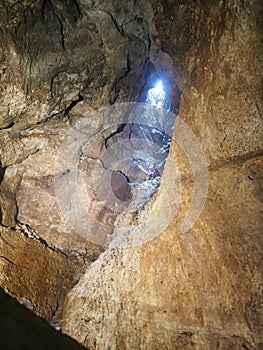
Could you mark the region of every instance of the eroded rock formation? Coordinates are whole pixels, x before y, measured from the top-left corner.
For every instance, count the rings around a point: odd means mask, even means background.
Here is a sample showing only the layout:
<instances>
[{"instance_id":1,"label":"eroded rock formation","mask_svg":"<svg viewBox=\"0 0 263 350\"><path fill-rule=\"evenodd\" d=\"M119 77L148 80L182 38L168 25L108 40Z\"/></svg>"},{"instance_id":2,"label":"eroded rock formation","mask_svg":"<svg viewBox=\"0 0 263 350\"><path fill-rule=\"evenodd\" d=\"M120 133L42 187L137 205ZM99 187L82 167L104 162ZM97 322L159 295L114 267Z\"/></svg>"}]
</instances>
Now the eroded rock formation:
<instances>
[{"instance_id":1,"label":"eroded rock formation","mask_svg":"<svg viewBox=\"0 0 263 350\"><path fill-rule=\"evenodd\" d=\"M51 322L61 326L62 330L90 349L258 349L262 348L262 207L262 46L263 11L261 1L143 1L97 1L79 0L11 1L0 1L1 28L0 63L1 90L0 101L1 192L0 283L4 289ZM162 79L183 124L175 130L159 190L137 211L113 214L92 191L93 169L109 135L115 135L120 122L115 114L109 114L109 106L139 101L146 91L153 86L157 78ZM197 178L193 167L198 155L188 156L192 146L182 130L187 124L204 153L208 174L208 188L198 188L199 203L205 203L198 220L183 233L182 225L191 205L197 179L205 176L202 169L197 167ZM124 203L132 196L125 173L111 169L114 173L112 185ZM139 239L128 248L108 248L109 243L121 229L124 236L132 226ZM79 191L90 196L89 210L82 212L83 207L74 201L75 182ZM64 208L58 202L58 189L63 195ZM86 212L91 212L96 221L87 221ZM161 234L152 234L151 225Z\"/></svg>"}]
</instances>

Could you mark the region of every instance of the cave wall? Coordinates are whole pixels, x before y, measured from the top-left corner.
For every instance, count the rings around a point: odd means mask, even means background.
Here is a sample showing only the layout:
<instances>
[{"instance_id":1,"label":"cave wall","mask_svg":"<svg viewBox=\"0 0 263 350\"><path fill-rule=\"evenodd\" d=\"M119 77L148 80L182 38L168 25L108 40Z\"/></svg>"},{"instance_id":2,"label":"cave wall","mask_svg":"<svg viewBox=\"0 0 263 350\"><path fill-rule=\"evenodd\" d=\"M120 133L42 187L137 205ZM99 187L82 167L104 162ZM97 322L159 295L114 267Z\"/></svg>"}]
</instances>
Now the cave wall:
<instances>
[{"instance_id":1,"label":"cave wall","mask_svg":"<svg viewBox=\"0 0 263 350\"><path fill-rule=\"evenodd\" d=\"M262 329L262 190L262 5L260 1L135 1L70 1L49 1L1 2L1 167L2 177L1 190L0 283L3 288L50 321L61 325L62 330L90 349L259 349L263 346ZM65 133L83 116L89 118L91 134L95 134L107 123L103 118L94 119L94 110L111 103L137 101L153 76L161 76L177 106L181 90L179 116L194 132L206 158L208 174L208 193L204 189L205 204L199 219L186 233L182 233L181 226L191 203L195 181L192 175L192 163L187 158L188 139L173 138L169 157L181 174L181 196L177 210L165 230L153 239L139 246L123 249L111 249L88 241L64 223L57 207L54 186L54 162ZM156 211L160 221L170 214L169 209L177 198L174 169L166 165L160 190L141 218L150 223L156 219Z\"/></svg>"}]
</instances>

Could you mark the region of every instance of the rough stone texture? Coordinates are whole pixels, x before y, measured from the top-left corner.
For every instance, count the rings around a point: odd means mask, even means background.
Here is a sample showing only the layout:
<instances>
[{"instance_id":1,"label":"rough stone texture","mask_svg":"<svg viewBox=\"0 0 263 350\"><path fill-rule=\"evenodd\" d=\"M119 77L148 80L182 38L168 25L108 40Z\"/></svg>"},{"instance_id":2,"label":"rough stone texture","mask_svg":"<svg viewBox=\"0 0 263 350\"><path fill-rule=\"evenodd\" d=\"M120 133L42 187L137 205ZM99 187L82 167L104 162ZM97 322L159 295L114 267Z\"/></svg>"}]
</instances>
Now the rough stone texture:
<instances>
[{"instance_id":1,"label":"rough stone texture","mask_svg":"<svg viewBox=\"0 0 263 350\"><path fill-rule=\"evenodd\" d=\"M209 189L205 207L196 225L187 234L180 234L180 227L191 199L191 179L184 181L181 207L174 219L163 233L137 250L123 251L116 253L105 253L87 272L77 285L68 295L63 318L63 329L90 348L110 349L260 349L263 345L261 336L262 322L262 190L262 121L259 116L262 109L262 52L260 22L262 27L262 8L259 2L247 3L223 1L217 4L209 2L185 4L172 1L159 4L155 22L158 33L155 43L173 58L175 73L178 77L178 84L182 91L179 116L192 128L202 145L209 164ZM183 174L191 173L190 165L174 144L170 154ZM162 186L168 185L171 174L165 174Z\"/></svg>"},{"instance_id":2,"label":"rough stone texture","mask_svg":"<svg viewBox=\"0 0 263 350\"><path fill-rule=\"evenodd\" d=\"M90 349L259 349L263 348L262 329L262 159L262 22L263 14L261 1L145 1L54 1L0 1L1 30L1 95L0 99L1 155L1 218L0 257L1 265L0 284L38 313L55 322L61 322L62 330ZM92 112L104 104L137 100L158 75L162 76L174 101L178 105L178 85L182 92L179 115L193 130L204 151L209 167L209 187L204 210L195 225L185 234L181 234L181 226L192 198L193 181L190 163L174 139L169 156L181 173L181 198L172 195L177 189L171 168L166 167L159 192L140 215L132 220L156 220L156 210L160 222L170 215L171 202L177 201L180 205L169 225L159 236L140 247L120 250L108 250L89 242L65 225L57 207L54 189L54 161L64 135L80 117L90 115L90 134L96 134L104 125L106 120L93 118ZM65 295L76 284L69 293L63 306ZM164 198L165 189L170 196Z\"/></svg>"},{"instance_id":3,"label":"rough stone texture","mask_svg":"<svg viewBox=\"0 0 263 350\"><path fill-rule=\"evenodd\" d=\"M87 1L80 3L74 0L62 1L46 1L0 1L1 24L0 57L1 65L0 128L1 172L0 215L1 229L13 233L6 236L6 240L12 245L13 240L23 241L27 236L28 246L33 238L39 242L35 250L40 249L46 272L62 290L68 290L75 282L85 265L97 259L104 249L99 245L91 243L75 232L74 228L67 226L57 204L54 183L55 176L60 174L63 179L62 186L67 186L67 172L70 165L65 162L62 169L56 169L55 161L65 134L80 117L89 116L89 124L91 136L103 127L103 120L96 119L91 112L102 105L118 101L133 100L137 99L144 87L145 79L139 80L140 76L149 76L154 68L148 61L150 43L143 15L153 17L151 6L129 4L115 7L108 3L95 5ZM50 305L41 300L43 294L40 290L44 282L35 278L39 273L37 264L31 268L32 277L28 275L29 281L27 286L29 295L39 291L31 302L35 311L47 317L56 312L57 306L53 302L54 287L42 290L47 297L52 299ZM3 281L7 279L6 268L12 276L8 284L2 284L6 290L22 299L28 296L17 287L21 276L15 264L9 263L4 244L1 250L5 264L2 274ZM72 264L69 276L65 273L65 281L56 271L60 268L67 270L67 263ZM54 269L50 262L50 250L54 256ZM9 254L24 255L15 249ZM61 254L70 261L61 259ZM61 292L61 303L65 294ZM91 225L96 234L98 229ZM115 13L119 13L117 23Z\"/></svg>"},{"instance_id":4,"label":"rough stone texture","mask_svg":"<svg viewBox=\"0 0 263 350\"><path fill-rule=\"evenodd\" d=\"M261 232L262 221L260 216L263 205L258 197L258 184L248 178L251 167L258 169L258 181L262 181L259 171L262 163L261 158L234 164L228 164L210 172L210 187L205 208L198 222L191 231L185 234L180 234L180 226L186 210L181 209L176 217L162 235L138 249L104 253L97 262L93 264L68 296L64 312L63 329L90 348L131 349L141 348L150 349L162 348L167 349L260 349L261 342L262 314L260 304L260 293L262 274L261 247L263 242ZM187 183L184 200L192 197ZM239 215L242 211L248 215Z\"/></svg>"},{"instance_id":5,"label":"rough stone texture","mask_svg":"<svg viewBox=\"0 0 263 350\"><path fill-rule=\"evenodd\" d=\"M20 232L1 227L0 244L0 249L1 253L0 258L1 270L0 281L2 288L13 293L16 298L38 314L55 323L63 301L67 293L77 281L77 273L75 264L66 256L61 253L47 247L44 243L36 239L28 237L27 233L23 230L24 235Z\"/></svg>"}]
</instances>

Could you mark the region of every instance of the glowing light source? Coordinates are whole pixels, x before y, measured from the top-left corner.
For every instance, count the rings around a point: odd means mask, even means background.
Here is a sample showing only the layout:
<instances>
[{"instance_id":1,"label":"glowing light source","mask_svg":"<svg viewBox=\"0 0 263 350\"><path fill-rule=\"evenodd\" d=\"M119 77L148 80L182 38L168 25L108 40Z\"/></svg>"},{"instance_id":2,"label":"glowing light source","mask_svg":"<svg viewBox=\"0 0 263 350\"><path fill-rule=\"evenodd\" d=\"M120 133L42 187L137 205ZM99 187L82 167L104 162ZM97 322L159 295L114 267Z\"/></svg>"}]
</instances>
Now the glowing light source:
<instances>
[{"instance_id":1,"label":"glowing light source","mask_svg":"<svg viewBox=\"0 0 263 350\"><path fill-rule=\"evenodd\" d=\"M153 106L159 107L167 110L170 111L173 109L173 104L171 99L164 89L163 83L162 80L158 80L155 86L147 91L146 97L144 101L149 104Z\"/></svg>"},{"instance_id":2,"label":"glowing light source","mask_svg":"<svg viewBox=\"0 0 263 350\"><path fill-rule=\"evenodd\" d=\"M161 79L156 85L156 86L148 91L147 95L146 102L154 106L163 107L165 107L164 106L166 99L166 95L164 90L163 89L163 85Z\"/></svg>"},{"instance_id":3,"label":"glowing light source","mask_svg":"<svg viewBox=\"0 0 263 350\"><path fill-rule=\"evenodd\" d=\"M156 85L155 90L156 94L160 94L164 92L163 87L162 81L159 81Z\"/></svg>"}]
</instances>

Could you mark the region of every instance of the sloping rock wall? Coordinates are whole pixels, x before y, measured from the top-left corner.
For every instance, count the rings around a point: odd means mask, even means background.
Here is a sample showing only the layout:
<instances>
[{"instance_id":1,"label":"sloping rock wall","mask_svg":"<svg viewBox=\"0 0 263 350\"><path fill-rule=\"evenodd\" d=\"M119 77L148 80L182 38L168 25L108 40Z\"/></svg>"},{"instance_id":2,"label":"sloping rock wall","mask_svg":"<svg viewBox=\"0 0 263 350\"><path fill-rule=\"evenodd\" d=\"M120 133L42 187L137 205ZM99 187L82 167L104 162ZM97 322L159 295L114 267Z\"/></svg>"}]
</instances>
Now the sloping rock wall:
<instances>
[{"instance_id":1,"label":"sloping rock wall","mask_svg":"<svg viewBox=\"0 0 263 350\"><path fill-rule=\"evenodd\" d=\"M51 321L61 325L62 330L90 349L258 349L262 348L262 191L262 5L260 1L143 1L63 1L1 2L1 123L1 233L0 240L1 286ZM153 223L163 231L143 244L121 249L108 249L106 244L87 240L67 224L57 205L54 180L58 170L54 164L65 135L82 116L88 117L90 137L96 135L105 127L106 119L94 117L94 110L111 103L137 101L157 77L161 77L176 106L181 92L178 118L188 125L204 153L206 162L202 164L208 172L208 192L202 168L194 168L199 155L191 153L191 145L186 134L175 129L169 155L159 191L136 217L119 217L113 228L124 227L129 219L135 226L148 228ZM201 206L201 216L185 233L181 226L188 213L198 183L197 213ZM61 174L70 178L62 158ZM98 216L104 220L106 213L96 206ZM145 236L143 229L136 234ZM101 147L95 143L96 151Z\"/></svg>"}]
</instances>

